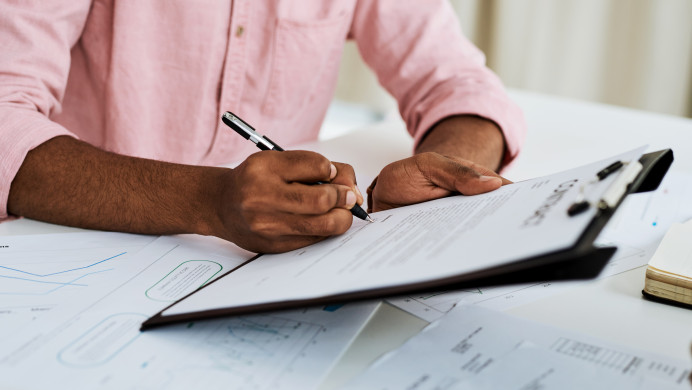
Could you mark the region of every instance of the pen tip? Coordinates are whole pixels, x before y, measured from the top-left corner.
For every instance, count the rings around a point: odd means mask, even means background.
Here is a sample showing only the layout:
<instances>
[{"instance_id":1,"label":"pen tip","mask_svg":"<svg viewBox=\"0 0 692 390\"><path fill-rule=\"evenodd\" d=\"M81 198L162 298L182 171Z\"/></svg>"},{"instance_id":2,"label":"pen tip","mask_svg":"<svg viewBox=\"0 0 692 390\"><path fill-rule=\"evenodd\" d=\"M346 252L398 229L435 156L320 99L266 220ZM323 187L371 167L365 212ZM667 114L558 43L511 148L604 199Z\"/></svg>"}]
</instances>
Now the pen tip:
<instances>
[{"instance_id":1,"label":"pen tip","mask_svg":"<svg viewBox=\"0 0 692 390\"><path fill-rule=\"evenodd\" d=\"M374 219L369 216L367 216L366 219L368 222L373 223L375 222Z\"/></svg>"}]
</instances>

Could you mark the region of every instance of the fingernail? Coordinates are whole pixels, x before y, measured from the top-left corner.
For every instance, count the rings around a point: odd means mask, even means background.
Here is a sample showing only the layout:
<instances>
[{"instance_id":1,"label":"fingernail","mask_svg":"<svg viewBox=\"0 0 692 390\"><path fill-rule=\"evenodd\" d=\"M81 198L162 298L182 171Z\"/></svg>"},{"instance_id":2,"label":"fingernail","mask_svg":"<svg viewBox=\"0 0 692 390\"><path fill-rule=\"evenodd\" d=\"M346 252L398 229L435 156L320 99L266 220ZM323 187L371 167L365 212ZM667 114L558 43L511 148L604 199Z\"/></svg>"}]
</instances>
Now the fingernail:
<instances>
[{"instance_id":1,"label":"fingernail","mask_svg":"<svg viewBox=\"0 0 692 390\"><path fill-rule=\"evenodd\" d=\"M353 187L359 198L363 199L362 193L361 192L357 186L355 186Z\"/></svg>"},{"instance_id":2,"label":"fingernail","mask_svg":"<svg viewBox=\"0 0 692 390\"><path fill-rule=\"evenodd\" d=\"M478 179L479 181L484 182L496 180L494 181L500 181L501 183L501 179L497 177L491 176L480 176Z\"/></svg>"},{"instance_id":3,"label":"fingernail","mask_svg":"<svg viewBox=\"0 0 692 390\"><path fill-rule=\"evenodd\" d=\"M354 192L352 191L348 191L346 197L346 205L355 205L356 201L356 196Z\"/></svg>"},{"instance_id":4,"label":"fingernail","mask_svg":"<svg viewBox=\"0 0 692 390\"><path fill-rule=\"evenodd\" d=\"M336 178L335 177L337 173L337 170L334 164L330 164L330 179Z\"/></svg>"}]
</instances>

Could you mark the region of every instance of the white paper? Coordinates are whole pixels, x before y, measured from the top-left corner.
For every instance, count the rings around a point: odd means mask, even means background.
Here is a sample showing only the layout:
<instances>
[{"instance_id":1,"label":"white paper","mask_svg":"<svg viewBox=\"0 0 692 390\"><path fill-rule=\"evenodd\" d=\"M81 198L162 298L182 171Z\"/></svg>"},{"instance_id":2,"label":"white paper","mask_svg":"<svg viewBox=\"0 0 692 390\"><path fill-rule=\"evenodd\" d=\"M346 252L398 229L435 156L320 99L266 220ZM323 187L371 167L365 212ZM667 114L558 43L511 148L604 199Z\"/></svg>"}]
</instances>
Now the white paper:
<instances>
[{"instance_id":1,"label":"white paper","mask_svg":"<svg viewBox=\"0 0 692 390\"><path fill-rule=\"evenodd\" d=\"M0 330L5 334L12 334L50 310L67 303L74 304L77 300L83 305L89 305L127 280L146 265L132 256L157 237L105 232L86 232L84 233L72 233L0 237Z\"/></svg>"},{"instance_id":2,"label":"white paper","mask_svg":"<svg viewBox=\"0 0 692 390\"><path fill-rule=\"evenodd\" d=\"M317 386L375 310L377 303L368 303L325 307L187 323L144 332L138 331L142 322L175 300L247 260L252 254L220 239L190 236L186 237L162 237L138 253L137 257L149 264L128 282L87 308L79 306L62 307L46 316L11 340L4 340L0 346L0 375L2 386L36 389L53 388L57 382L61 388L110 389L183 389L198 388L269 389L312 388ZM41 375L35 375L37 366L41 368Z\"/></svg>"},{"instance_id":3,"label":"white paper","mask_svg":"<svg viewBox=\"0 0 692 390\"><path fill-rule=\"evenodd\" d=\"M675 223L686 221L692 218L692 175L670 171L656 191L629 195L598 238L597 245L616 246L618 250L597 278L602 278L616 275L647 264L667 230ZM563 282L543 281L535 283L488 287L454 291L435 291L427 293L388 299L390 303L429 322L436 320L454 307L457 303L476 304L483 307L502 310L522 305L558 293L587 282L579 281Z\"/></svg>"},{"instance_id":4,"label":"white paper","mask_svg":"<svg viewBox=\"0 0 692 390\"><path fill-rule=\"evenodd\" d=\"M659 270L677 277L692 280L692 220L685 223L677 223L672 226L666 234L650 262L649 265Z\"/></svg>"},{"instance_id":5,"label":"white paper","mask_svg":"<svg viewBox=\"0 0 692 390\"><path fill-rule=\"evenodd\" d=\"M605 390L622 389L632 390L639 389L652 389L663 390L664 385L658 381L650 381L645 378L623 378L618 374L604 367L573 359L550 350L537 347L528 342L523 342L516 348L500 359L491 367L480 374L463 381L452 387L456 390L481 390L485 389L522 390L534 389L549 390L580 390L587 389L594 390L601 389Z\"/></svg>"},{"instance_id":6,"label":"white paper","mask_svg":"<svg viewBox=\"0 0 692 390\"><path fill-rule=\"evenodd\" d=\"M407 285L476 271L573 246L596 212L593 207L581 214L569 218L565 210L575 201L581 182L592 181L598 171L616 160L630 161L639 158L643 148L610 159L550 176L508 185L490 193L473 196L457 196L372 214L376 223L356 222L348 232L309 247L279 255L266 255L246 265L219 281L165 310L163 316L280 301L298 300L375 288ZM618 175L612 176L589 186L587 196L592 201L597 200Z\"/></svg>"},{"instance_id":7,"label":"white paper","mask_svg":"<svg viewBox=\"0 0 692 390\"><path fill-rule=\"evenodd\" d=\"M509 387L505 385L524 383L528 388L553 389L569 388L571 382L583 383L585 378L590 386L581 388L636 389L645 384L659 383L667 388L689 389L688 377L690 373L688 363L617 345L585 335L523 320L503 313L474 306L459 306L415 336L398 349L387 354L347 385L346 389L417 389L496 388L509 389L522 387ZM527 385L552 370L559 382L543 377L545 387L532 387ZM517 350L528 345L533 348L516 354Z\"/></svg>"}]
</instances>

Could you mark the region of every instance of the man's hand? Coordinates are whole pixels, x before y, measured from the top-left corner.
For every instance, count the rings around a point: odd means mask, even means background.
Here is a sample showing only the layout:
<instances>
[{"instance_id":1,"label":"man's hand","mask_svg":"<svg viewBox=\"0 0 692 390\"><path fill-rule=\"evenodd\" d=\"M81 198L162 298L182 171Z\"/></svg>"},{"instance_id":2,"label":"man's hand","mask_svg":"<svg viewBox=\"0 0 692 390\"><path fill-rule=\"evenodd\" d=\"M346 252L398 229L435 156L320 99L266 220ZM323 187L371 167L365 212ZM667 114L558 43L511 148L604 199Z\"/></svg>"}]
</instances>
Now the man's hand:
<instances>
[{"instance_id":1,"label":"man's hand","mask_svg":"<svg viewBox=\"0 0 692 390\"><path fill-rule=\"evenodd\" d=\"M351 225L353 217L349 210L357 203L362 204L363 198L357 188L353 169L347 164L333 163L317 153L302 151L277 152L266 151L254 154L228 174L219 208L223 228L221 236L246 249L257 252L282 252L302 247L324 239L329 236L344 233ZM318 185L310 185L317 182L329 183Z\"/></svg>"},{"instance_id":2,"label":"man's hand","mask_svg":"<svg viewBox=\"0 0 692 390\"><path fill-rule=\"evenodd\" d=\"M433 127L419 144L415 156L395 162L385 167L368 191L368 211L378 211L439 198L456 193L467 195L477 194L494 190L511 182L496 174L493 170L500 168L504 151L504 139L501 131L493 122L476 116L454 116L443 120Z\"/></svg>"},{"instance_id":3,"label":"man's hand","mask_svg":"<svg viewBox=\"0 0 692 390\"><path fill-rule=\"evenodd\" d=\"M494 190L510 182L489 169L467 160L451 156L445 156L432 152L426 152L387 165L380 173L374 187L368 188L369 211L379 211L440 198L457 193L465 195L474 195Z\"/></svg>"},{"instance_id":4,"label":"man's hand","mask_svg":"<svg viewBox=\"0 0 692 390\"><path fill-rule=\"evenodd\" d=\"M64 136L51 139L29 152L11 186L8 201L8 211L12 214L63 225L93 229L148 234L166 234L193 233L217 236L234 242L245 249L257 252L275 252L295 249L323 239L330 235L343 233L352 223L350 210L354 203L362 203L362 197L357 189L353 169L346 164L332 163L321 155L310 152L258 152L235 169L185 165L124 156L104 151L78 140ZM322 185L307 185L317 181L330 182Z\"/></svg>"}]
</instances>

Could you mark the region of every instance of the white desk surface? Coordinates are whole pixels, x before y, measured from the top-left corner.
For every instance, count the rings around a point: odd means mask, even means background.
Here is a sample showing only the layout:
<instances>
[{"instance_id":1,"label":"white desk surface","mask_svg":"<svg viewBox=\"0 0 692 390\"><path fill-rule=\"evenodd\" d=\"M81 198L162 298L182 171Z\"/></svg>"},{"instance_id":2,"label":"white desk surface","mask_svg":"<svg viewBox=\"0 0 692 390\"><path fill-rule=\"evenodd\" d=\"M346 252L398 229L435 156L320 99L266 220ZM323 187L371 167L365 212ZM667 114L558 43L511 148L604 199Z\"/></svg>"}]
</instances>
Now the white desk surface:
<instances>
[{"instance_id":1,"label":"white desk surface","mask_svg":"<svg viewBox=\"0 0 692 390\"><path fill-rule=\"evenodd\" d=\"M511 180L520 180L566 169L645 144L653 150L671 147L676 155L672 170L692 173L692 120L524 92L512 91L512 96L523 108L528 124L529 132L523 152L513 166L503 174ZM644 279L644 266L615 276L587 283L507 311L512 314L555 326L576 330L619 343L680 359L689 360L692 340L692 311L644 300L641 295ZM400 122L374 126L330 140L308 145L307 148L320 152L332 160L350 163L361 178L372 178L386 163L409 156L413 145ZM332 388L360 371L377 356L400 344L425 326L425 322L390 306L383 306L330 374L322 388ZM80 231L75 229L21 219L0 224L0 235L29 234ZM359 186L364 190L369 183L363 182Z\"/></svg>"}]
</instances>

